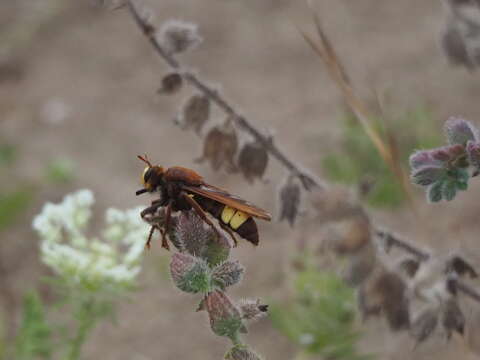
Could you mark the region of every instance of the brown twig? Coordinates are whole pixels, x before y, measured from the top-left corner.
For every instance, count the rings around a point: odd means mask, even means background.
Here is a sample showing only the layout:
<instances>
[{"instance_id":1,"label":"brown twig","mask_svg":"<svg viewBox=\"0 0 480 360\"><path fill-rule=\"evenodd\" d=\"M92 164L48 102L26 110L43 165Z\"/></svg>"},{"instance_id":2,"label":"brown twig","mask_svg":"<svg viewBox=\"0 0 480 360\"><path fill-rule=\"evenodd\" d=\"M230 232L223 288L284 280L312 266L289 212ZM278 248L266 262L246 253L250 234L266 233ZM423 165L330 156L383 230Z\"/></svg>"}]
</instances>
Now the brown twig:
<instances>
[{"instance_id":1,"label":"brown twig","mask_svg":"<svg viewBox=\"0 0 480 360\"><path fill-rule=\"evenodd\" d=\"M297 176L306 190L310 190L313 188L324 189L327 187L320 180L303 170L291 160L278 147L272 140L270 136L263 134L252 125L250 121L246 118L236 109L220 94L213 88L203 81L195 74L185 69L175 58L175 57L164 50L155 35L156 29L142 18L133 0L128 0L126 4L129 11L132 15L136 22L150 42L155 50L172 69L182 74L183 78L189 83L200 91L206 96L230 117L238 127L246 131L257 141L275 158L294 175Z\"/></svg>"},{"instance_id":2,"label":"brown twig","mask_svg":"<svg viewBox=\"0 0 480 360\"><path fill-rule=\"evenodd\" d=\"M236 125L250 134L256 140L294 176L299 178L304 188L308 191L314 188L325 190L328 186L316 177L303 170L275 145L270 137L261 133L237 110L223 96L193 73L187 70L170 54L162 48L155 35L156 29L143 18L134 4L134 0L127 0L126 6L138 26L148 39L159 56L174 70L182 74L185 80L206 96L229 116L233 119ZM390 149L384 142L369 122L370 115L364 104L353 92L348 77L331 44L321 28L318 18L314 19L325 50L320 50L315 42L308 36L301 32L305 39L324 60L342 90L352 109L363 125L367 133L375 144L378 150L387 163L394 167L395 174L399 172L399 164L395 161ZM421 261L425 261L431 258L432 254L415 246L411 243L401 239L385 229L376 228L376 235L387 241L387 245L394 246L415 256ZM463 282L458 281L458 290L480 303L480 293ZM405 179L405 175L401 175L402 183Z\"/></svg>"}]
</instances>

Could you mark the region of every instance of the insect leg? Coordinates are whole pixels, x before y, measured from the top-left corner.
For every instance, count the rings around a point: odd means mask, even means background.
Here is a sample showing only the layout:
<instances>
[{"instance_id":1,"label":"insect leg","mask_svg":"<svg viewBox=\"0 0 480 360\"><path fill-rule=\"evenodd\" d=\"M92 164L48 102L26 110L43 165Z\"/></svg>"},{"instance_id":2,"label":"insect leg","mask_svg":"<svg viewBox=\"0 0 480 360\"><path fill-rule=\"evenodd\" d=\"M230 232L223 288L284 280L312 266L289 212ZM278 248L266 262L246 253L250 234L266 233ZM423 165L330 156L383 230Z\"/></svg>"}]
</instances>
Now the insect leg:
<instances>
[{"instance_id":1,"label":"insect leg","mask_svg":"<svg viewBox=\"0 0 480 360\"><path fill-rule=\"evenodd\" d=\"M148 207L144 209L141 213L142 220L145 216L149 214L154 214L157 210L157 209L161 207L161 202L158 200L156 200L152 202L151 206Z\"/></svg>"},{"instance_id":2,"label":"insect leg","mask_svg":"<svg viewBox=\"0 0 480 360\"><path fill-rule=\"evenodd\" d=\"M235 237L232 231L228 226L224 224L220 221L219 222L219 223L223 230L225 230L230 236L233 239L235 247L238 245L237 239Z\"/></svg>"},{"instance_id":3,"label":"insect leg","mask_svg":"<svg viewBox=\"0 0 480 360\"><path fill-rule=\"evenodd\" d=\"M166 249L166 250L170 250L170 248L166 237L168 233L170 227L171 219L171 203L169 202L167 206L166 204L166 209L164 227L161 232L162 238L162 247Z\"/></svg>"},{"instance_id":4,"label":"insect leg","mask_svg":"<svg viewBox=\"0 0 480 360\"><path fill-rule=\"evenodd\" d=\"M149 250L151 246L151 240L154 232L156 228L155 226L151 226L151 227L146 244L145 243L145 247Z\"/></svg>"},{"instance_id":5,"label":"insect leg","mask_svg":"<svg viewBox=\"0 0 480 360\"><path fill-rule=\"evenodd\" d=\"M207 216L205 212L199 204L191 197L187 194L187 193L183 192L181 194L183 197L192 207L201 218L206 223L213 229L218 236L221 236L219 230Z\"/></svg>"}]
</instances>

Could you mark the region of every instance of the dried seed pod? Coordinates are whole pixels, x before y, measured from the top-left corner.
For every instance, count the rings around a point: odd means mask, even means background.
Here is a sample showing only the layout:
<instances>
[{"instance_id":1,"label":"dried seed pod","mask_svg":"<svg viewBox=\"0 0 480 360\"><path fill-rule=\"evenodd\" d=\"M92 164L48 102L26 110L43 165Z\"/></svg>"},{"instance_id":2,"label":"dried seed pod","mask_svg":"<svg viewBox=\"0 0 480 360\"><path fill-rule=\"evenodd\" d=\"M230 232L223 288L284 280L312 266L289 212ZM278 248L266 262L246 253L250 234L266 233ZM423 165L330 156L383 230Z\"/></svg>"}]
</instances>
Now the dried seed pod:
<instances>
[{"instance_id":1,"label":"dried seed pod","mask_svg":"<svg viewBox=\"0 0 480 360\"><path fill-rule=\"evenodd\" d=\"M380 307L386 318L391 330L397 331L409 328L410 324L409 307L409 301L406 295L407 286L399 275L393 272L387 271L384 269L380 269L375 273L369 277L363 287L364 297L370 308Z\"/></svg>"},{"instance_id":2,"label":"dried seed pod","mask_svg":"<svg viewBox=\"0 0 480 360\"><path fill-rule=\"evenodd\" d=\"M198 33L198 28L196 24L186 22L177 20L167 20L161 27L158 33L157 38L164 50L171 54L175 54L187 51L193 49L201 43L202 39Z\"/></svg>"},{"instance_id":3,"label":"dried seed pod","mask_svg":"<svg viewBox=\"0 0 480 360\"><path fill-rule=\"evenodd\" d=\"M356 215L333 224L332 227L335 232L336 236L330 240L331 245L334 252L339 255L352 255L358 253L366 246L371 243L371 227L369 219L365 216L361 215Z\"/></svg>"},{"instance_id":4,"label":"dried seed pod","mask_svg":"<svg viewBox=\"0 0 480 360\"><path fill-rule=\"evenodd\" d=\"M288 176L288 177L281 186L279 190L279 201L280 205L279 216L279 221L287 220L290 224L290 226L293 226L298 215L300 205L301 195L301 188L298 182L293 176Z\"/></svg>"},{"instance_id":5,"label":"dried seed pod","mask_svg":"<svg viewBox=\"0 0 480 360\"><path fill-rule=\"evenodd\" d=\"M477 278L478 274L475 270L473 266L462 257L458 255L453 255L447 262L445 271L447 274L452 272L457 274L458 276L462 276L467 275L471 278Z\"/></svg>"},{"instance_id":6,"label":"dried seed pod","mask_svg":"<svg viewBox=\"0 0 480 360\"><path fill-rule=\"evenodd\" d=\"M439 314L438 308L428 308L420 313L415 319L412 323L410 330L410 334L416 341L416 346L429 338L436 328L438 324L438 320Z\"/></svg>"},{"instance_id":7,"label":"dried seed pod","mask_svg":"<svg viewBox=\"0 0 480 360\"><path fill-rule=\"evenodd\" d=\"M446 332L448 340L452 337L452 332L457 332L462 335L464 334L465 324L465 317L457 302L456 298L451 298L444 303L442 324Z\"/></svg>"},{"instance_id":8,"label":"dried seed pod","mask_svg":"<svg viewBox=\"0 0 480 360\"><path fill-rule=\"evenodd\" d=\"M206 136L204 142L203 154L201 158L196 159L196 162L203 162L207 160L209 161L212 168L217 172L221 167L225 166L227 170L232 171L236 169L234 162L234 158L238 148L238 141L236 133L230 121L227 120L224 125L212 128Z\"/></svg>"},{"instance_id":9,"label":"dried seed pod","mask_svg":"<svg viewBox=\"0 0 480 360\"><path fill-rule=\"evenodd\" d=\"M173 72L168 74L163 77L161 82L161 86L157 91L158 94L166 95L170 95L174 94L180 90L183 84L183 78L180 74L176 72Z\"/></svg>"},{"instance_id":10,"label":"dried seed pod","mask_svg":"<svg viewBox=\"0 0 480 360\"><path fill-rule=\"evenodd\" d=\"M376 252L372 245L369 245L362 248L359 252L348 257L347 261L348 261L346 269L343 272L342 277L346 283L350 286L355 287L361 285L372 273L376 264Z\"/></svg>"},{"instance_id":11,"label":"dried seed pod","mask_svg":"<svg viewBox=\"0 0 480 360\"><path fill-rule=\"evenodd\" d=\"M349 189L343 186L332 186L326 191L311 191L308 197L317 213L319 221L325 222L334 221L339 221L343 219L361 214L365 215L361 206L355 197Z\"/></svg>"},{"instance_id":12,"label":"dried seed pod","mask_svg":"<svg viewBox=\"0 0 480 360\"><path fill-rule=\"evenodd\" d=\"M406 286L402 279L396 273L388 273L380 279L378 287L384 291L386 295L384 300L383 307L388 322L391 329L395 331L406 329L410 327L409 301L406 295Z\"/></svg>"},{"instance_id":13,"label":"dried seed pod","mask_svg":"<svg viewBox=\"0 0 480 360\"><path fill-rule=\"evenodd\" d=\"M181 111L178 117L178 123L182 129L187 130L193 128L196 133L199 135L205 123L209 120L210 114L210 101L205 95L196 94L191 96L182 107Z\"/></svg>"},{"instance_id":14,"label":"dried seed pod","mask_svg":"<svg viewBox=\"0 0 480 360\"><path fill-rule=\"evenodd\" d=\"M473 70L475 66L474 62L470 58L467 49L466 45L461 32L453 21L448 21L441 35L441 45L446 56L447 56L448 60L451 65L461 65L465 66L468 70Z\"/></svg>"},{"instance_id":15,"label":"dried seed pod","mask_svg":"<svg viewBox=\"0 0 480 360\"><path fill-rule=\"evenodd\" d=\"M251 183L257 178L261 179L265 173L268 163L268 154L266 149L261 143L257 142L251 142L245 144L241 150L239 155L238 162L238 166L241 171L247 180Z\"/></svg>"},{"instance_id":16,"label":"dried seed pod","mask_svg":"<svg viewBox=\"0 0 480 360\"><path fill-rule=\"evenodd\" d=\"M363 283L358 289L356 294L357 304L359 310L362 318L362 321L366 321L370 316L379 316L381 312L381 306L378 300L374 297L368 296L370 295L369 290L370 289L369 284Z\"/></svg>"},{"instance_id":17,"label":"dried seed pod","mask_svg":"<svg viewBox=\"0 0 480 360\"><path fill-rule=\"evenodd\" d=\"M398 268L406 274L409 278L413 278L417 272L420 267L420 261L416 258L407 257L407 258L401 260L398 265Z\"/></svg>"}]
</instances>

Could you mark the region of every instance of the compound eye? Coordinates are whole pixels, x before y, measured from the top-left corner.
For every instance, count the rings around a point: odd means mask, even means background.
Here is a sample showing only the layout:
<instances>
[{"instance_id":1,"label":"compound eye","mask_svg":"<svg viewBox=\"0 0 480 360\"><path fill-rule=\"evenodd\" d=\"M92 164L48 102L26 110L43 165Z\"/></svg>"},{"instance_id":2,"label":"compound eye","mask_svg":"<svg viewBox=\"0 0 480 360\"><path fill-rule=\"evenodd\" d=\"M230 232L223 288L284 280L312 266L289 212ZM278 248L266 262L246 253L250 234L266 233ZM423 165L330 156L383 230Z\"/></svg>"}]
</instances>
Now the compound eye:
<instances>
[{"instance_id":1,"label":"compound eye","mask_svg":"<svg viewBox=\"0 0 480 360\"><path fill-rule=\"evenodd\" d=\"M151 174L151 168L147 166L144 170L141 177L141 182L144 186L147 183L149 178L150 178Z\"/></svg>"}]
</instances>

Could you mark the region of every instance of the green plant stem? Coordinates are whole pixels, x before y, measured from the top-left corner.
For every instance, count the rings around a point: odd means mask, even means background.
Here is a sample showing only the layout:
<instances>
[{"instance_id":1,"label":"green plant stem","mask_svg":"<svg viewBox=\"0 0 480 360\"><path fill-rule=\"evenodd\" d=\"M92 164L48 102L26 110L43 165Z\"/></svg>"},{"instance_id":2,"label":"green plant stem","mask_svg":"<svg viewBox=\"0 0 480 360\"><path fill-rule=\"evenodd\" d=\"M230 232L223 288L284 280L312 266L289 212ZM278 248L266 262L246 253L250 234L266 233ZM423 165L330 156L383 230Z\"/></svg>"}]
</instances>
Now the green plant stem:
<instances>
[{"instance_id":1,"label":"green plant stem","mask_svg":"<svg viewBox=\"0 0 480 360\"><path fill-rule=\"evenodd\" d=\"M95 304L93 299L88 299L81 304L76 314L77 322L76 334L71 340L69 344L69 348L68 353L66 360L78 360L80 357L82 347L85 342L88 335L93 328L96 324L98 318L94 309Z\"/></svg>"}]
</instances>

